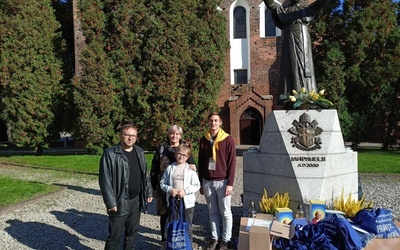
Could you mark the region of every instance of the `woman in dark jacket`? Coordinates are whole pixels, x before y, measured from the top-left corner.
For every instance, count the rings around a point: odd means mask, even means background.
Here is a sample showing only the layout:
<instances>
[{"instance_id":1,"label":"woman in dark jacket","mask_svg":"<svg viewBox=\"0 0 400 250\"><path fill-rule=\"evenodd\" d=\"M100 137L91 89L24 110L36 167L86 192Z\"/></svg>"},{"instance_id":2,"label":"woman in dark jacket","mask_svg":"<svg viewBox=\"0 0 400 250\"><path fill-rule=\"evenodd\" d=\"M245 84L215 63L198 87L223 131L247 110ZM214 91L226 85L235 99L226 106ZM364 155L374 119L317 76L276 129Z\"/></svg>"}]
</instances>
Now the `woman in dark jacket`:
<instances>
[{"instance_id":1,"label":"woman in dark jacket","mask_svg":"<svg viewBox=\"0 0 400 250\"><path fill-rule=\"evenodd\" d=\"M163 174L166 169L171 163L176 162L175 151L180 144L188 144L182 140L183 131L181 127L177 125L172 125L168 130L167 141L160 146L155 153L153 157L152 163L151 174L151 182L153 189L153 196L156 200L157 213L160 217L160 223L162 242L162 249L165 249L166 245L166 231L165 233L166 222L168 215L166 196L165 192L162 191L160 187L160 181ZM192 155L187 161L191 168L191 169L196 170L196 164Z\"/></svg>"}]
</instances>

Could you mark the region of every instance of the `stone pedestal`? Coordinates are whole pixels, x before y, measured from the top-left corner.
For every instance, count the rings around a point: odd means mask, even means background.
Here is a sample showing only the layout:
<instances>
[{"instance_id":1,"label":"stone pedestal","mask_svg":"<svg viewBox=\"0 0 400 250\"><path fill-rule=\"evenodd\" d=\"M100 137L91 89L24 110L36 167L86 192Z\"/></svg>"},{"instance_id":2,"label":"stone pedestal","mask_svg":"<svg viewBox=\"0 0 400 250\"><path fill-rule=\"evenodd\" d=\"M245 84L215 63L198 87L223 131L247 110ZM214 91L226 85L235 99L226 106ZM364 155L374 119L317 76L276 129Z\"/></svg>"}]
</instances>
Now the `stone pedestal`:
<instances>
[{"instance_id":1,"label":"stone pedestal","mask_svg":"<svg viewBox=\"0 0 400 250\"><path fill-rule=\"evenodd\" d=\"M323 200L330 204L336 198L341 196L343 188L345 196L351 195L356 199L358 195L358 170L357 153L345 147L336 110L292 110L288 111L274 111L267 116L262 138L258 149L251 149L243 153L243 200L245 212L250 200L255 201L259 212L260 210L258 203L261 199L265 187L270 197L277 192L281 194L289 191L291 209L295 210L298 203L307 203L311 200Z\"/></svg>"}]
</instances>

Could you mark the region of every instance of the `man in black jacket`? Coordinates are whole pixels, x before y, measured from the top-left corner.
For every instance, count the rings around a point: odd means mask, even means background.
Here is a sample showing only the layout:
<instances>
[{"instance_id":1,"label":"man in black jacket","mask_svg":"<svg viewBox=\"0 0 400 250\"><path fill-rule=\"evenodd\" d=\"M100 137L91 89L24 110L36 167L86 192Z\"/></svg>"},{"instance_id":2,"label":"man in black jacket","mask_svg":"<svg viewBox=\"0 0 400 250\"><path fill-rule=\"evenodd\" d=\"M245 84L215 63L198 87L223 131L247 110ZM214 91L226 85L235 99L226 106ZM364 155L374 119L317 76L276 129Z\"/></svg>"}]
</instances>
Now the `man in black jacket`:
<instances>
[{"instance_id":1,"label":"man in black jacket","mask_svg":"<svg viewBox=\"0 0 400 250\"><path fill-rule=\"evenodd\" d=\"M118 249L121 236L125 228L124 249L135 249L135 240L140 222L140 211L146 212L147 208L146 202L152 202L152 188L150 182L150 177L148 172L146 160L143 149L136 145L138 129L133 124L126 124L121 127L120 134L120 144L105 150L100 160L99 179L99 183L104 202L109 216L109 236L106 242L105 249Z\"/></svg>"}]
</instances>

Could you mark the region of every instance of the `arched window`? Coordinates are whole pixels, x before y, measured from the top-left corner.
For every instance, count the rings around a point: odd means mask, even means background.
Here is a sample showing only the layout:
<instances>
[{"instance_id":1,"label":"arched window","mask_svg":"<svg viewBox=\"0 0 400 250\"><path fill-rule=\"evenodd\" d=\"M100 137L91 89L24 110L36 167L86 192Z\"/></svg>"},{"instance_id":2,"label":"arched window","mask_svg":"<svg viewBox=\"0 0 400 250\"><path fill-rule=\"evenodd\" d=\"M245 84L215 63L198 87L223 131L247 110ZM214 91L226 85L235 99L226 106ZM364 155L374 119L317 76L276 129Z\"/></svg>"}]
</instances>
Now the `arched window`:
<instances>
[{"instance_id":1,"label":"arched window","mask_svg":"<svg viewBox=\"0 0 400 250\"><path fill-rule=\"evenodd\" d=\"M246 38L247 37L246 26L246 11L244 7L239 6L234 9L234 39Z\"/></svg>"},{"instance_id":2,"label":"arched window","mask_svg":"<svg viewBox=\"0 0 400 250\"><path fill-rule=\"evenodd\" d=\"M249 35L248 32L250 28L250 23L249 16L250 8L246 0L234 0L230 6L229 11L229 27L230 49L230 81L231 85L240 84L248 84L251 78L250 61Z\"/></svg>"}]
</instances>

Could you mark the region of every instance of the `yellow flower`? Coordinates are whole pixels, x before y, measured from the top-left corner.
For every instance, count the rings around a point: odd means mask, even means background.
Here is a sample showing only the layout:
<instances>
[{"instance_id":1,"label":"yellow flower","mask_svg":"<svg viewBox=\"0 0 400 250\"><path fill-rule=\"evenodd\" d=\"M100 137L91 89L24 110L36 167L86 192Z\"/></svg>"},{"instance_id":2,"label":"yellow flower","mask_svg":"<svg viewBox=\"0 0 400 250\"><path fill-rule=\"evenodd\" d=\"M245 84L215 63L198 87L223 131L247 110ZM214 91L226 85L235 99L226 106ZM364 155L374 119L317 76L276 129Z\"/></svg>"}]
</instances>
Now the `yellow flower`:
<instances>
[{"instance_id":1,"label":"yellow flower","mask_svg":"<svg viewBox=\"0 0 400 250\"><path fill-rule=\"evenodd\" d=\"M317 94L316 94L312 96L312 100L315 101L317 101L319 99L319 95Z\"/></svg>"},{"instance_id":2,"label":"yellow flower","mask_svg":"<svg viewBox=\"0 0 400 250\"><path fill-rule=\"evenodd\" d=\"M302 87L301 90L302 93L305 93L306 91L305 87Z\"/></svg>"},{"instance_id":3,"label":"yellow flower","mask_svg":"<svg viewBox=\"0 0 400 250\"><path fill-rule=\"evenodd\" d=\"M296 102L296 98L293 96L289 96L289 100L292 102Z\"/></svg>"},{"instance_id":4,"label":"yellow flower","mask_svg":"<svg viewBox=\"0 0 400 250\"><path fill-rule=\"evenodd\" d=\"M324 95L324 91L326 90L322 89L323 90L319 91L319 95L322 95L320 96Z\"/></svg>"},{"instance_id":5,"label":"yellow flower","mask_svg":"<svg viewBox=\"0 0 400 250\"><path fill-rule=\"evenodd\" d=\"M297 94L297 91L296 90L292 90L293 95Z\"/></svg>"},{"instance_id":6,"label":"yellow flower","mask_svg":"<svg viewBox=\"0 0 400 250\"><path fill-rule=\"evenodd\" d=\"M309 94L311 97L315 95L315 90L312 90Z\"/></svg>"}]
</instances>

